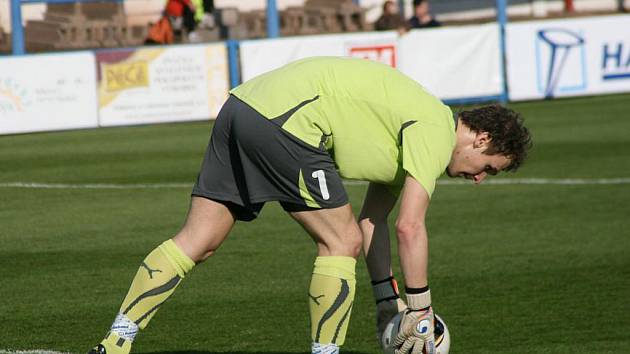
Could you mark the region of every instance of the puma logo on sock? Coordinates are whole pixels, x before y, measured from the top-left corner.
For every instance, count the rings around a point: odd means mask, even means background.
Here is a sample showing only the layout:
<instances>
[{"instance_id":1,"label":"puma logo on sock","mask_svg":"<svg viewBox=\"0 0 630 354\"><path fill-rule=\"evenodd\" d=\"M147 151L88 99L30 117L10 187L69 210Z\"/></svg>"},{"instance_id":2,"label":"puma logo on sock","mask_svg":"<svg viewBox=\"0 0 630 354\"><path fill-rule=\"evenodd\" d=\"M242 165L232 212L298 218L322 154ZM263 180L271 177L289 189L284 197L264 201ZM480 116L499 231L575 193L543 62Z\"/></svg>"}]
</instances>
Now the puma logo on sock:
<instances>
[{"instance_id":1,"label":"puma logo on sock","mask_svg":"<svg viewBox=\"0 0 630 354\"><path fill-rule=\"evenodd\" d=\"M158 269L152 269L144 262L142 262L141 266L145 268L148 271L150 279L153 279L153 273L158 272L160 272L161 274L162 271Z\"/></svg>"},{"instance_id":2,"label":"puma logo on sock","mask_svg":"<svg viewBox=\"0 0 630 354\"><path fill-rule=\"evenodd\" d=\"M308 294L311 299L319 306L320 304L321 303L317 300L320 298L325 297L325 295L321 295L316 297L312 295L310 293Z\"/></svg>"}]
</instances>

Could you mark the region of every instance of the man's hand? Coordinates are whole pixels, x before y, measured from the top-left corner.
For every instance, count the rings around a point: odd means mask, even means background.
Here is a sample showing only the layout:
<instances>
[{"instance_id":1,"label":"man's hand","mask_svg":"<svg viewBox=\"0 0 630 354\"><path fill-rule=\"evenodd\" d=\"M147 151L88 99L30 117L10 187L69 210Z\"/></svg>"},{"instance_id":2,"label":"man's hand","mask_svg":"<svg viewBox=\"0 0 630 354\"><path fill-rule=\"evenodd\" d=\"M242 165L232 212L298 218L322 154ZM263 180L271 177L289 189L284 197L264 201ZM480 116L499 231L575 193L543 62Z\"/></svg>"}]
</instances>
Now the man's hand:
<instances>
[{"instance_id":1,"label":"man's hand","mask_svg":"<svg viewBox=\"0 0 630 354\"><path fill-rule=\"evenodd\" d=\"M372 287L376 304L376 333L378 342L382 345L382 335L387 325L395 315L407 308L406 304L404 302L399 296L399 292L397 283L394 277L392 276L379 281L372 281Z\"/></svg>"},{"instance_id":2,"label":"man's hand","mask_svg":"<svg viewBox=\"0 0 630 354\"><path fill-rule=\"evenodd\" d=\"M435 321L433 311L431 307L425 309L417 310L407 309L402 319L399 332L393 343L394 347L400 347L395 350L395 354L421 354L423 349L426 348L426 354L435 354L435 348L434 331Z\"/></svg>"},{"instance_id":3,"label":"man's hand","mask_svg":"<svg viewBox=\"0 0 630 354\"><path fill-rule=\"evenodd\" d=\"M399 299L387 300L377 303L376 308L376 333L378 342L382 347L383 343L382 338L386 327L393 318L400 312L406 309L406 305L402 299L398 298Z\"/></svg>"}]
</instances>

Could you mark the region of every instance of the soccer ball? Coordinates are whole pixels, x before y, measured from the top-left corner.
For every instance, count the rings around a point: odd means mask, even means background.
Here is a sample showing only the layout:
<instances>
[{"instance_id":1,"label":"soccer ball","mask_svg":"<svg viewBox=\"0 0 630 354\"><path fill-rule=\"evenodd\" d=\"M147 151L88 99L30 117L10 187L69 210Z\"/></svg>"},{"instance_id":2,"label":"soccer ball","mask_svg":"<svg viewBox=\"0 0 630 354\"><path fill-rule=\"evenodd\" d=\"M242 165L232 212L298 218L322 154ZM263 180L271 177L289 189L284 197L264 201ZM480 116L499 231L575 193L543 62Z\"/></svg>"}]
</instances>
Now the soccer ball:
<instances>
[{"instance_id":1,"label":"soccer ball","mask_svg":"<svg viewBox=\"0 0 630 354\"><path fill-rule=\"evenodd\" d=\"M395 349L392 344L398 333L400 324L404 311L399 313L389 322L384 331L381 340L382 347L385 354L394 354ZM434 332L436 347L436 354L448 354L450 346L450 335L447 327L444 321L437 315L435 315L435 327Z\"/></svg>"}]
</instances>

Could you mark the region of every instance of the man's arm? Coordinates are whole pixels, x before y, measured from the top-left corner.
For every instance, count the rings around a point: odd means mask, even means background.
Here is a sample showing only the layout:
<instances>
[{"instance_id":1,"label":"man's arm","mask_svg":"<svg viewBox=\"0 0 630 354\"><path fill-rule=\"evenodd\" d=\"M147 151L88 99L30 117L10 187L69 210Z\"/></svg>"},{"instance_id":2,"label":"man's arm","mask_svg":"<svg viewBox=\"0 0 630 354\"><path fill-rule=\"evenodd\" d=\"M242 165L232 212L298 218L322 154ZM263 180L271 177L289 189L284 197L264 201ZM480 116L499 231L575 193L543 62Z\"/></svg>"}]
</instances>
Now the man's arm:
<instances>
[{"instance_id":1,"label":"man's arm","mask_svg":"<svg viewBox=\"0 0 630 354\"><path fill-rule=\"evenodd\" d=\"M428 240L425 222L425 217L430 201L428 194L421 184L411 176L407 176L402 193L400 209L396 224L396 228L400 261L405 280L405 284L407 288L422 288L428 285L427 273L428 263Z\"/></svg>"},{"instance_id":2,"label":"man's arm","mask_svg":"<svg viewBox=\"0 0 630 354\"><path fill-rule=\"evenodd\" d=\"M397 286L392 276L391 263L391 253L389 234L388 217L398 198L390 192L386 186L370 183L359 219L359 223L363 236L363 248L368 269L372 281L372 285L376 307L376 335L380 345L383 346L382 333L392 318L406 307L405 303L399 298Z\"/></svg>"},{"instance_id":3,"label":"man's arm","mask_svg":"<svg viewBox=\"0 0 630 354\"><path fill-rule=\"evenodd\" d=\"M434 328L434 317L431 305L431 298L428 286L428 240L425 222L425 218L430 199L428 194L422 185L412 177L408 175L405 180L405 184L402 193L400 209L396 225L400 263L405 279L407 304L408 308L401 319L400 330L393 343L396 354L421 353L424 348L429 353L435 353Z\"/></svg>"},{"instance_id":4,"label":"man's arm","mask_svg":"<svg viewBox=\"0 0 630 354\"><path fill-rule=\"evenodd\" d=\"M388 278L392 275L391 268L391 261L389 231L387 219L398 198L392 194L385 186L373 183L370 183L359 218L359 223L363 236L363 248L369 273L372 281L379 281Z\"/></svg>"}]
</instances>

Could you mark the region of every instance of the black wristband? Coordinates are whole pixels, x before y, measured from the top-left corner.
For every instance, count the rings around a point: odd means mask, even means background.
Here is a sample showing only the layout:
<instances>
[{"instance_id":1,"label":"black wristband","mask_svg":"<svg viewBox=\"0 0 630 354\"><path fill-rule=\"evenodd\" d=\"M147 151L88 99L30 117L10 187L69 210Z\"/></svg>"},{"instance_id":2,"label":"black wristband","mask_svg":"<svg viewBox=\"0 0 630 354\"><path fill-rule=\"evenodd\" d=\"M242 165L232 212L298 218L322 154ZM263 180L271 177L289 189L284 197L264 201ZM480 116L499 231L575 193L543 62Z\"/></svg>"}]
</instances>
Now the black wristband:
<instances>
[{"instance_id":1,"label":"black wristband","mask_svg":"<svg viewBox=\"0 0 630 354\"><path fill-rule=\"evenodd\" d=\"M429 286L427 284L427 286L420 288L414 288L406 287L406 293L409 294L421 294L429 290Z\"/></svg>"},{"instance_id":2,"label":"black wristband","mask_svg":"<svg viewBox=\"0 0 630 354\"><path fill-rule=\"evenodd\" d=\"M371 283L373 285L381 284L382 283L391 282L394 278L395 277L391 276L385 279L376 281L372 280Z\"/></svg>"},{"instance_id":3,"label":"black wristband","mask_svg":"<svg viewBox=\"0 0 630 354\"><path fill-rule=\"evenodd\" d=\"M426 311L432 307L430 306L427 307L419 309L409 309L408 307L407 311L406 309L407 313L416 312L422 312Z\"/></svg>"}]
</instances>

